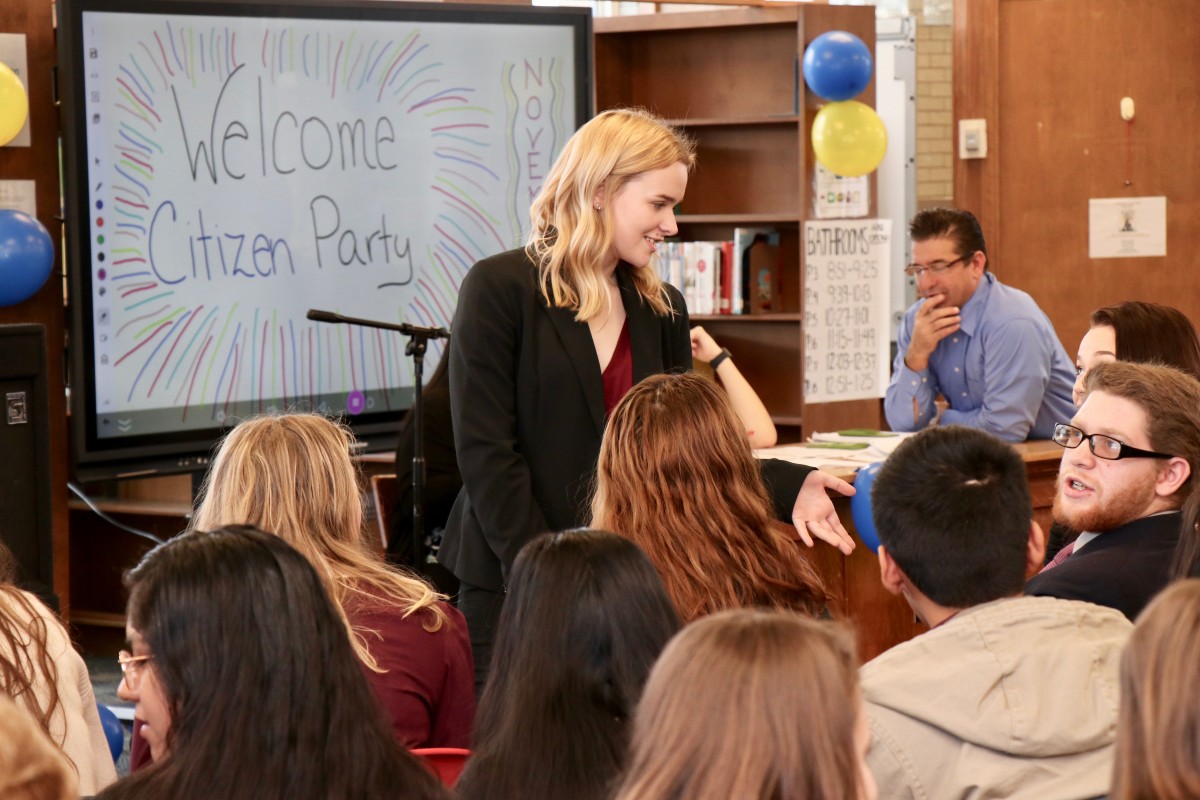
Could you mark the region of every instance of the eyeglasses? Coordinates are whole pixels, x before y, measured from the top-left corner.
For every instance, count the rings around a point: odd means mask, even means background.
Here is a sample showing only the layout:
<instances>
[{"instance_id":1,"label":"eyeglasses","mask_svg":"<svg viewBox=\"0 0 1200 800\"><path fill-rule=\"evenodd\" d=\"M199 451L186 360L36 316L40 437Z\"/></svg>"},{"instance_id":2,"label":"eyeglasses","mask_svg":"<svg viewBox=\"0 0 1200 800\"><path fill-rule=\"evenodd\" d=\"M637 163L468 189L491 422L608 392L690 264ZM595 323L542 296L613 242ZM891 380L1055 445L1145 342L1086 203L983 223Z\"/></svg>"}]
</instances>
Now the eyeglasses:
<instances>
[{"instance_id":1,"label":"eyeglasses","mask_svg":"<svg viewBox=\"0 0 1200 800\"><path fill-rule=\"evenodd\" d=\"M1116 460L1134 457L1157 458L1173 458L1174 456L1133 447L1103 434L1087 434L1074 426L1058 423L1055 427L1052 438L1055 443L1065 448L1075 449L1086 439L1092 452L1096 457L1107 460Z\"/></svg>"},{"instance_id":2,"label":"eyeglasses","mask_svg":"<svg viewBox=\"0 0 1200 800\"><path fill-rule=\"evenodd\" d=\"M929 272L937 275L942 273L957 264L966 262L974 254L974 250L972 252L945 263L938 262L925 266L916 263L908 264L904 269L905 274L911 277L920 278L924 273Z\"/></svg>"},{"instance_id":3,"label":"eyeglasses","mask_svg":"<svg viewBox=\"0 0 1200 800\"><path fill-rule=\"evenodd\" d=\"M137 690L139 686L145 664L155 657L151 655L134 656L129 651L121 650L118 656L118 662L122 671L126 685L131 690Z\"/></svg>"}]
</instances>

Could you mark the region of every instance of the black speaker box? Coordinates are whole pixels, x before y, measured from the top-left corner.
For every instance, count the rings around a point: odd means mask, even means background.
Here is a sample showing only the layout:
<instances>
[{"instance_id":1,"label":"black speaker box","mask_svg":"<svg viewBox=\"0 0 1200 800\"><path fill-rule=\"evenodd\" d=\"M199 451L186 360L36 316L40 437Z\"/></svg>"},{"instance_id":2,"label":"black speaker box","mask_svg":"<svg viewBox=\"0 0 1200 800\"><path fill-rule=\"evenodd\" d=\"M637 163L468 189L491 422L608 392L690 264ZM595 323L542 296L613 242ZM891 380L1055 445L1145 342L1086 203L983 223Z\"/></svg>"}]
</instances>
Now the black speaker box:
<instances>
[{"instance_id":1,"label":"black speaker box","mask_svg":"<svg viewBox=\"0 0 1200 800\"><path fill-rule=\"evenodd\" d=\"M36 324L0 325L0 399L4 403L0 415L0 538L16 558L18 565L17 583L57 609L59 601L53 591L53 555L51 521L51 472L46 365L46 340L44 326Z\"/></svg>"}]
</instances>

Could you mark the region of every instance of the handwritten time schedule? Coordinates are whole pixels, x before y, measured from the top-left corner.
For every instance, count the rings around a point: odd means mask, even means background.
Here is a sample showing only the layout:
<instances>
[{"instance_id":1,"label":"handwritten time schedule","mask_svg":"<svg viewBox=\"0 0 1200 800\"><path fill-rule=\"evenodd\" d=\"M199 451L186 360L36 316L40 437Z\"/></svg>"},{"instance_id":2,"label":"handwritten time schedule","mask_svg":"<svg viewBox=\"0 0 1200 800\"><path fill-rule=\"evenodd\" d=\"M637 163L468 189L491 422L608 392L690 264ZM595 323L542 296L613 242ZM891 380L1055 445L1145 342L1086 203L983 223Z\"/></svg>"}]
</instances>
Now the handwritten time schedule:
<instances>
[{"instance_id":1,"label":"handwritten time schedule","mask_svg":"<svg viewBox=\"0 0 1200 800\"><path fill-rule=\"evenodd\" d=\"M804 393L806 402L823 402L883 397L888 381L890 244L891 220L808 221L804 233Z\"/></svg>"}]
</instances>

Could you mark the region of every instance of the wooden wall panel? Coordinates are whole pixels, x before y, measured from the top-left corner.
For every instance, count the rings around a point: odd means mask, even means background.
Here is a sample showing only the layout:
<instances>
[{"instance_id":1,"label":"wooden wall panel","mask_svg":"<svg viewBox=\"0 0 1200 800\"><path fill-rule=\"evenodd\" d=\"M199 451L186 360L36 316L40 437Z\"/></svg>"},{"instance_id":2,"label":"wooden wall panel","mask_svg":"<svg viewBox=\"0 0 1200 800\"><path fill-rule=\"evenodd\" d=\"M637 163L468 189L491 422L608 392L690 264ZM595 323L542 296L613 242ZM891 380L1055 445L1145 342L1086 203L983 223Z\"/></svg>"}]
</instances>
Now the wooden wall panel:
<instances>
[{"instance_id":1,"label":"wooden wall panel","mask_svg":"<svg viewBox=\"0 0 1200 800\"><path fill-rule=\"evenodd\" d=\"M1200 122L1200 58L1196 58L1195 0L1162 0L1152 3L1120 0L960 0L956 5L956 77L956 118L974 115L957 108L958 98L976 90L998 96L996 118L989 118L989 159L956 169L956 202L968 208L982 202L984 224L994 267L1003 280L1030 292L1049 315L1069 353L1074 354L1093 308L1131 298L1175 305L1195 320L1200 319L1200 190L1200 139L1193 134ZM1167 196L1167 258L1088 259L1088 198ZM994 216L971 170L996 173L999 201ZM996 67L972 73L964 47L998 51ZM1136 117L1131 130L1119 116L1119 100L1126 95L1136 100ZM994 20L979 6L996 5Z\"/></svg>"},{"instance_id":2,"label":"wooden wall panel","mask_svg":"<svg viewBox=\"0 0 1200 800\"><path fill-rule=\"evenodd\" d=\"M47 0L4 0L0 32L25 34L27 48L29 112L32 147L0 147L0 180L35 180L37 217L51 234L60 264L62 226L55 217L59 212L57 149L58 121L52 98L51 71L56 60L51 1ZM49 403L54 557L54 586L64 612L69 610L66 482L67 474L66 406L64 392L64 331L63 280L57 269L34 298L20 304L0 309L0 323L38 323L45 326L48 349L47 367Z\"/></svg>"}]
</instances>

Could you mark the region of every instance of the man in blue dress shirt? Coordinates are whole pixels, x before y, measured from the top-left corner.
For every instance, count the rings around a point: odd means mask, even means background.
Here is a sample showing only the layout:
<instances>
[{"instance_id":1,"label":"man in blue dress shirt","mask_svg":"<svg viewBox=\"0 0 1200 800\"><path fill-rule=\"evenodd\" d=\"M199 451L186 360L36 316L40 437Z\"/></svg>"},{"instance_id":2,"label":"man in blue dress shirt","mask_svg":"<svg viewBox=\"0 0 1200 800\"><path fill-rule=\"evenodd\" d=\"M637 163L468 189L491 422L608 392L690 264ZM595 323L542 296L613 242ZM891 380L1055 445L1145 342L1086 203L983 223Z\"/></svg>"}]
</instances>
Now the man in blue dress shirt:
<instances>
[{"instance_id":1,"label":"man in blue dress shirt","mask_svg":"<svg viewBox=\"0 0 1200 800\"><path fill-rule=\"evenodd\" d=\"M984 238L978 220L968 211L938 208L919 212L909 226L914 261L904 271L915 279L922 299L909 308L899 329L897 355L885 401L885 414L893 431L914 431L926 427L939 413L934 400L940 393L948 404L938 420L942 424L960 424L982 429L1008 441L1051 438L1055 424L1069 420L1075 411L1072 399L1074 368L1050 321L1028 294L1000 283L988 269Z\"/></svg>"}]
</instances>

